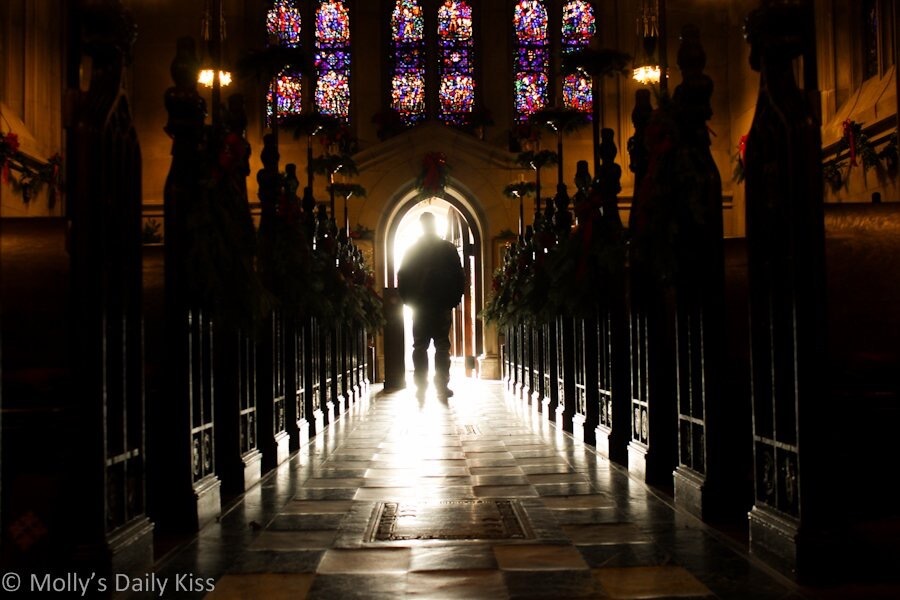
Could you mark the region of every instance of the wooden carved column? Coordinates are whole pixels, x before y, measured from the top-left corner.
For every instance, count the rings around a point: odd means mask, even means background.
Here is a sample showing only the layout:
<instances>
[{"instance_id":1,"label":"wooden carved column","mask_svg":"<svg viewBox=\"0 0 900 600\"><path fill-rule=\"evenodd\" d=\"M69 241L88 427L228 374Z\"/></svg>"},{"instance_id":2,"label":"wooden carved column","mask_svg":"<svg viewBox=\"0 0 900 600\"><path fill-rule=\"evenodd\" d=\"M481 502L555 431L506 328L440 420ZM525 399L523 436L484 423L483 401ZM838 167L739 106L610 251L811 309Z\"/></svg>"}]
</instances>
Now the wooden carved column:
<instances>
[{"instance_id":1,"label":"wooden carved column","mask_svg":"<svg viewBox=\"0 0 900 600\"><path fill-rule=\"evenodd\" d=\"M630 386L629 422L631 432L627 450L629 471L649 482L667 486L671 485L671 475L676 463L676 429L675 382L673 352L673 297L671 285L674 274L674 253L671 233L675 225L675 213L672 196L677 176L674 158L678 154L677 117L668 109L660 109L647 126L644 142L647 152L647 168L635 193L629 220L630 239L627 299L629 336ZM638 97L642 104L649 98Z\"/></svg>"},{"instance_id":2,"label":"wooden carved column","mask_svg":"<svg viewBox=\"0 0 900 600\"><path fill-rule=\"evenodd\" d=\"M725 408L720 381L724 366L724 270L721 178L709 149L710 141L706 123L712 114L710 102L714 83L703 71L706 59L696 26L687 26L683 28L677 61L683 78L673 94L681 150L675 156L676 172L682 174L673 187L672 199L677 211L676 267L675 283L676 305L676 357L678 412L678 466L674 473L675 503L700 517L710 517L715 511L724 512L725 486L740 488L739 468L728 469L741 448L729 452L725 444L732 439L723 417L726 410L738 419L740 403L732 399Z\"/></svg>"},{"instance_id":3,"label":"wooden carved column","mask_svg":"<svg viewBox=\"0 0 900 600\"><path fill-rule=\"evenodd\" d=\"M591 193L591 205L599 204L599 214L594 216L593 234L602 246L602 262L599 266L604 284L597 294L595 318L596 330L587 343L593 347L592 354L596 361L596 423L589 419L589 426L593 422L595 446L605 456L623 464L627 462L626 448L631 428L627 380L628 374L627 344L623 273L625 265L624 232L618 205L618 195L621 190L621 168L615 161L618 150L614 140L614 130L604 127L600 132L601 142L597 153L601 161Z\"/></svg>"},{"instance_id":4,"label":"wooden carved column","mask_svg":"<svg viewBox=\"0 0 900 600\"><path fill-rule=\"evenodd\" d=\"M575 321L568 313L556 317L556 376L557 398L555 423L558 428L571 432L573 424L572 420L576 413L575 372L576 366L579 362L575 336ZM565 184L560 183L557 187L557 193L553 200L554 207L552 216L553 228L558 244L568 237L572 226L572 215L569 209L570 201Z\"/></svg>"},{"instance_id":5,"label":"wooden carved column","mask_svg":"<svg viewBox=\"0 0 900 600\"><path fill-rule=\"evenodd\" d=\"M325 425L323 408L325 399L324 370L324 335L319 320L315 317L311 317L305 328L305 343L308 355L306 366L307 414L312 420L313 430L310 435L319 435L324 429Z\"/></svg>"},{"instance_id":6,"label":"wooden carved column","mask_svg":"<svg viewBox=\"0 0 900 600\"><path fill-rule=\"evenodd\" d=\"M72 361L74 387L68 400L77 406L70 414L77 441L70 448L79 458L68 463L73 466L71 526L75 532L76 558L103 573L141 573L152 564L153 525L146 516L146 456L143 363L141 232L141 154L124 85L124 76L136 29L119 2L91 3L80 3L80 23L74 18L72 25L81 27L80 55L71 57L69 83L72 118L67 128L69 245L72 292ZM92 58L89 89L80 92L77 68L82 59Z\"/></svg>"},{"instance_id":7,"label":"wooden carved column","mask_svg":"<svg viewBox=\"0 0 900 600\"><path fill-rule=\"evenodd\" d=\"M811 2L767 2L748 17L748 39L751 44L751 66L760 72L760 93L745 153L748 253L750 293L755 504L750 513L750 550L803 578L815 572L824 572L837 553L829 533L842 508L833 505L834 494L827 435L834 429L832 400L823 388L825 340L823 183L821 168L821 148ZM795 81L795 59L802 56L804 90Z\"/></svg>"},{"instance_id":8,"label":"wooden carved column","mask_svg":"<svg viewBox=\"0 0 900 600\"><path fill-rule=\"evenodd\" d=\"M282 304L273 308L262 325L257 347L257 399L259 447L262 452L263 469L268 471L288 459L290 448L290 439L287 429L286 403L293 400L293 393L287 390L291 383L287 369L289 351L293 349L293 342L288 325L290 319L287 308ZM279 154L276 135L268 134L264 138L261 160L263 167L257 174L261 214L259 230L260 250L260 263L267 287L283 300L283 284L278 278L285 276L275 265L284 258L277 254L285 251L287 229L281 221L286 215L278 215L278 207L285 195L294 193L296 189L286 190L285 179L279 171Z\"/></svg>"},{"instance_id":9,"label":"wooden carved column","mask_svg":"<svg viewBox=\"0 0 900 600\"><path fill-rule=\"evenodd\" d=\"M239 495L259 481L261 474L261 454L258 448L258 430L256 360L256 343L251 335L252 317L248 312L250 304L241 302L242 293L231 294L231 309L223 312L232 315L229 321L218 319L214 361L215 369L215 413L217 433L216 455L224 492ZM245 137L247 119L242 95L235 94L229 97L221 126L213 125L212 151L228 159L220 162L222 176L216 184L215 205L234 227L229 233L232 265L241 267L229 269L229 276L236 289L253 289L256 276L253 270L256 242L256 234L248 202L246 180L249 173L250 146Z\"/></svg>"},{"instance_id":10,"label":"wooden carved column","mask_svg":"<svg viewBox=\"0 0 900 600\"><path fill-rule=\"evenodd\" d=\"M293 396L292 400L293 408L287 412L294 421L292 427L296 433L291 433L291 450L297 449L308 443L310 436L308 393L309 384L307 366L309 359L309 351L307 331L307 320L298 318L293 323L290 332L292 366L290 373L293 379Z\"/></svg>"},{"instance_id":11,"label":"wooden carved column","mask_svg":"<svg viewBox=\"0 0 900 600\"><path fill-rule=\"evenodd\" d=\"M557 382L556 343L556 324L554 319L542 318L535 326L536 332L534 352L537 356L537 361L539 368L535 401L538 405L543 418L548 421L553 413L555 419L555 410L558 397ZM552 204L548 201L548 211L545 215L539 211L540 203L536 199L535 204L534 231L535 261L538 269L545 268L543 264L556 245L556 237L553 231L553 213Z\"/></svg>"},{"instance_id":12,"label":"wooden carved column","mask_svg":"<svg viewBox=\"0 0 900 600\"><path fill-rule=\"evenodd\" d=\"M167 377L166 406L154 407L153 424L156 487L155 492L167 521L174 527L199 528L219 515L221 507L220 482L216 473L213 389L213 327L209 306L203 302L199 280L212 277L200 256L204 238L196 226L207 217L208 199L201 183L208 175L209 166L204 127L206 105L196 88L199 63L192 38L180 38L170 72L176 85L166 90L165 101L169 117L165 130L173 140L172 163L165 187L165 323L166 347L165 366Z\"/></svg>"}]
</instances>

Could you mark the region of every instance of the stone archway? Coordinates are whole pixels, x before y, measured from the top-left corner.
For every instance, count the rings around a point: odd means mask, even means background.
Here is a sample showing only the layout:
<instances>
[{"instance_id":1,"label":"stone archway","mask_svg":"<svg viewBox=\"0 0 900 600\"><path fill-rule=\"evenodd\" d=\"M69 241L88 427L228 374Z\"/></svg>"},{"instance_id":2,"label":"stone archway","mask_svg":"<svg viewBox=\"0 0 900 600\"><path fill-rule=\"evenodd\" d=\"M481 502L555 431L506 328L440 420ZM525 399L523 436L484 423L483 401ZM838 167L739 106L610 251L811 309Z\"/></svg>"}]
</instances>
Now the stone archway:
<instances>
[{"instance_id":1,"label":"stone archway","mask_svg":"<svg viewBox=\"0 0 900 600\"><path fill-rule=\"evenodd\" d=\"M389 289L396 286L396 274L401 262L404 243L402 239L408 236L412 225L416 238L418 215L427 210L435 213L443 227L439 231L447 230L446 237L458 245L467 277L467 285L462 302L454 312L451 353L460 363L467 375L476 375L478 370L477 358L484 352L484 333L478 315L482 308L483 296L482 285L486 255L484 243L484 223L476 202L458 183L449 186L438 196L426 196L409 187L397 192L388 204L375 237L380 240L379 253L384 257L383 272L385 287ZM409 355L408 340L403 353Z\"/></svg>"},{"instance_id":2,"label":"stone archway","mask_svg":"<svg viewBox=\"0 0 900 600\"><path fill-rule=\"evenodd\" d=\"M395 267L391 250L397 229L404 216L421 198L414 183L422 174L423 156L438 151L446 156L448 168L446 187L441 198L454 206L473 233L473 302L477 316L490 289L490 276L498 257L498 250L492 242L501 232L514 228L518 209L502 195L503 187L522 169L515 164L515 156L458 130L430 121L361 152L355 158L360 171L359 182L369 192L350 207L353 220L372 231L373 263L377 285L384 288L387 295L393 290ZM500 378L499 352L500 342L498 333L493 325L477 320L478 369L482 378ZM388 375L382 368L384 355L382 342L388 339L387 328L384 337L376 341L378 373ZM393 306L394 298L386 297L386 307Z\"/></svg>"}]
</instances>

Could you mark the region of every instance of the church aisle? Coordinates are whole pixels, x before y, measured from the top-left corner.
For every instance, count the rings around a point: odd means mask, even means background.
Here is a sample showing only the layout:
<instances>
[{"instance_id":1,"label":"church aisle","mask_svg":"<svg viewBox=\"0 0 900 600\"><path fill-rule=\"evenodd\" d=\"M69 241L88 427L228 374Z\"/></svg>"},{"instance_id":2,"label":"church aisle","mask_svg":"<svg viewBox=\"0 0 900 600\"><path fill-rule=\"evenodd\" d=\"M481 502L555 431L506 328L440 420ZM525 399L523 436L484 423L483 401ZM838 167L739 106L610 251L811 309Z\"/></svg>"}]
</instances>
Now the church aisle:
<instances>
[{"instance_id":1,"label":"church aisle","mask_svg":"<svg viewBox=\"0 0 900 600\"><path fill-rule=\"evenodd\" d=\"M373 393L372 398L357 405L212 526L205 529L191 547L168 560L165 571L216 577L215 589L207 598L560 598L801 598L792 584L775 575L690 516L676 511L628 474L509 399L499 382L456 379L456 396L444 405L431 394L420 405L409 390Z\"/></svg>"}]
</instances>

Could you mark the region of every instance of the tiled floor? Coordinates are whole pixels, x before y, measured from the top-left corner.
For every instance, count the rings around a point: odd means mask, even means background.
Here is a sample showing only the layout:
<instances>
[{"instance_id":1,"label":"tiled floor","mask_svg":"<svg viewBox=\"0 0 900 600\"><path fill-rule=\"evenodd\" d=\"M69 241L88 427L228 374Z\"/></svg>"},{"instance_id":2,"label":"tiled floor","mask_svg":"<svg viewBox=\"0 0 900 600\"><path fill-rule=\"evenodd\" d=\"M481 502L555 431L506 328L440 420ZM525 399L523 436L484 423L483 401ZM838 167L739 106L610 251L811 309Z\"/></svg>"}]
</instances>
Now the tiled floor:
<instances>
[{"instance_id":1,"label":"tiled floor","mask_svg":"<svg viewBox=\"0 0 900 600\"><path fill-rule=\"evenodd\" d=\"M641 483L509 399L498 382L456 380L456 396L444 405L431 395L420 405L410 391L377 394L357 405L230 510L219 523L206 528L192 546L168 559L163 568L171 575L187 572L216 579L210 598L491 598L799 598L798 590L696 520L674 510Z\"/></svg>"}]
</instances>

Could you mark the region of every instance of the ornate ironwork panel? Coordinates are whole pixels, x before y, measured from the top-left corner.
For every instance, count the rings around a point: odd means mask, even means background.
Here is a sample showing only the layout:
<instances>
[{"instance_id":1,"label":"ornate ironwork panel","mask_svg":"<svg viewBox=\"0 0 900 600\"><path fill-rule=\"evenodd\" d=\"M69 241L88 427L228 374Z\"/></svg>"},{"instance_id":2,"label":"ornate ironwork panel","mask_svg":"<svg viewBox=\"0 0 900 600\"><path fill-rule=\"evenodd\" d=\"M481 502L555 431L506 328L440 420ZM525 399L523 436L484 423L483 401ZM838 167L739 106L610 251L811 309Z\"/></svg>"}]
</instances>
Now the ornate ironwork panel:
<instances>
[{"instance_id":1,"label":"ornate ironwork panel","mask_svg":"<svg viewBox=\"0 0 900 600\"><path fill-rule=\"evenodd\" d=\"M286 430L286 426L286 345L288 341L286 337L286 322L283 314L279 311L273 311L271 340L272 351L271 355L272 383L272 416L273 436Z\"/></svg>"},{"instance_id":2,"label":"ornate ironwork panel","mask_svg":"<svg viewBox=\"0 0 900 600\"><path fill-rule=\"evenodd\" d=\"M630 358L631 362L630 374L631 380L631 440L645 446L649 445L649 372L650 362L649 358L648 321L647 315L638 311L632 310L629 321Z\"/></svg>"},{"instance_id":3,"label":"ornate ironwork panel","mask_svg":"<svg viewBox=\"0 0 900 600\"><path fill-rule=\"evenodd\" d=\"M541 349L542 353L542 361L544 366L543 379L543 392L542 401L549 401L550 411L554 409L558 396L557 386L556 382L557 374L556 348L557 344L556 333L556 322L551 322L542 324L542 334L543 344Z\"/></svg>"},{"instance_id":4,"label":"ornate ironwork panel","mask_svg":"<svg viewBox=\"0 0 900 600\"><path fill-rule=\"evenodd\" d=\"M323 410L325 401L324 370L324 337L318 320L313 317L309 319L307 330L308 349L307 392L309 398L308 407L313 411Z\"/></svg>"},{"instance_id":5,"label":"ornate ironwork panel","mask_svg":"<svg viewBox=\"0 0 900 600\"><path fill-rule=\"evenodd\" d=\"M573 364L575 403L574 405L575 413L584 416L587 412L587 407L585 349L586 338L585 333L586 323L584 319L578 318L573 320L573 357L572 355Z\"/></svg>"},{"instance_id":6,"label":"ornate ironwork panel","mask_svg":"<svg viewBox=\"0 0 900 600\"><path fill-rule=\"evenodd\" d=\"M257 423L256 354L256 346L252 339L245 335L238 333L238 369L239 405L240 449L241 454L247 454L257 448Z\"/></svg>"},{"instance_id":7,"label":"ornate ironwork panel","mask_svg":"<svg viewBox=\"0 0 900 600\"><path fill-rule=\"evenodd\" d=\"M294 367L293 371L294 379L294 392L295 414L298 421L308 420L307 416L305 399L307 391L308 379L308 374L306 368L306 362L310 359L307 344L307 332L308 324L298 321L294 323L292 335Z\"/></svg>"},{"instance_id":8,"label":"ornate ironwork panel","mask_svg":"<svg viewBox=\"0 0 900 600\"><path fill-rule=\"evenodd\" d=\"M190 309L188 314L189 340L188 345L190 357L188 362L191 412L190 419L192 427L190 432L193 470L193 482L215 473L214 438L213 369L212 359L213 353L213 324L208 315L201 309Z\"/></svg>"},{"instance_id":9,"label":"ornate ironwork panel","mask_svg":"<svg viewBox=\"0 0 900 600\"><path fill-rule=\"evenodd\" d=\"M613 327L612 312L608 305L601 305L597 310L597 334L595 339L597 346L597 385L599 409L599 424L611 430L613 429L613 394L614 382Z\"/></svg>"}]
</instances>

